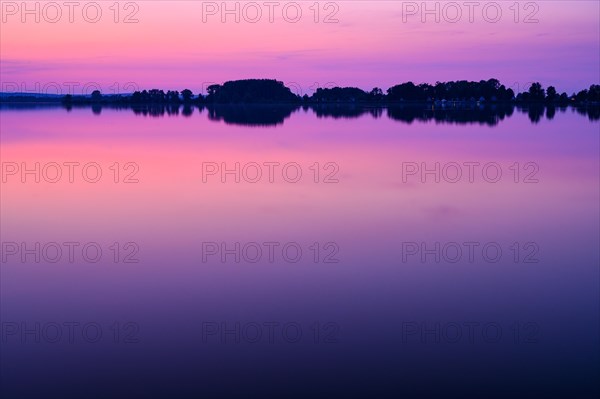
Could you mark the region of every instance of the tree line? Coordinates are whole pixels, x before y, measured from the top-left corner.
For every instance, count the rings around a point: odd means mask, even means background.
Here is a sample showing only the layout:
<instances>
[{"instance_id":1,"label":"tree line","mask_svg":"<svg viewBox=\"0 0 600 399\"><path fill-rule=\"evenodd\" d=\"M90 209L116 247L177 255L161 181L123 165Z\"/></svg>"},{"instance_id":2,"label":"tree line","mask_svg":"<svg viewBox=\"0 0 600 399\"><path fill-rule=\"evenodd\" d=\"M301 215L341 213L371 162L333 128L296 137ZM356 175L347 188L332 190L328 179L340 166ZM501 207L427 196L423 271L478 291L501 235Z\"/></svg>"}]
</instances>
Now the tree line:
<instances>
[{"instance_id":1,"label":"tree line","mask_svg":"<svg viewBox=\"0 0 600 399\"><path fill-rule=\"evenodd\" d=\"M189 88L182 91L166 91L156 89L137 91L129 95L114 95L104 96L97 89L89 97L68 95L63 98L64 103L113 103L138 104L245 103L401 103L405 102L424 103L509 103L513 102L520 103L591 104L600 105L600 85L592 85L588 88L569 95L565 92L559 94L555 87L551 86L546 89L538 82L532 83L528 90L517 94L511 89L503 85L496 79L482 80L478 82L461 80L457 81L415 84L410 82L395 85L384 91L377 87L367 91L354 87L319 88L311 95L300 96L294 93L280 81L269 79L248 79L225 82L221 85L217 84L208 86L206 95L200 93L195 96Z\"/></svg>"}]
</instances>

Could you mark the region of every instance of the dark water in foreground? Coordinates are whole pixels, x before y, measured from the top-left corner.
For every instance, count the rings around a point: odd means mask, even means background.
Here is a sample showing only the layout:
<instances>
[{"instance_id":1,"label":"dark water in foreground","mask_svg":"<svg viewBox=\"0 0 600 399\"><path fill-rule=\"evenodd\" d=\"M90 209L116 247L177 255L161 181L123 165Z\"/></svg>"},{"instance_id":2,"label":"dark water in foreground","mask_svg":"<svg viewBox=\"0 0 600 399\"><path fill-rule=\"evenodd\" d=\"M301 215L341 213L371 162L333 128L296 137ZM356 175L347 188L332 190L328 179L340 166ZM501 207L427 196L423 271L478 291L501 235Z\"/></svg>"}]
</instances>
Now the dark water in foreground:
<instances>
[{"instance_id":1,"label":"dark water in foreground","mask_svg":"<svg viewBox=\"0 0 600 399\"><path fill-rule=\"evenodd\" d=\"M572 109L532 115L534 111L469 115L428 111L364 110L256 109L230 107L185 111L132 110L39 108L0 111L2 175L0 301L1 329L1 397L228 397L275 396L332 397L337 395L369 397L595 397L599 392L599 144L599 122Z\"/></svg>"}]
</instances>

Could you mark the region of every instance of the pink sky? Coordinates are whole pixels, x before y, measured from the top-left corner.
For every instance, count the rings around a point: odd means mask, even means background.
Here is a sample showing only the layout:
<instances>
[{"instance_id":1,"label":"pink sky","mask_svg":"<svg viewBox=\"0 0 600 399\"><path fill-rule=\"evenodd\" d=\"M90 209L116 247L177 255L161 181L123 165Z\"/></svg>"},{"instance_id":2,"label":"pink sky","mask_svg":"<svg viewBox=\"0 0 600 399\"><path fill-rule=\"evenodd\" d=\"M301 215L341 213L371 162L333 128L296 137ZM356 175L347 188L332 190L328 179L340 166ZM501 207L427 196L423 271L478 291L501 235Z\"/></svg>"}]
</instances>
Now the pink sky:
<instances>
[{"instance_id":1,"label":"pink sky","mask_svg":"<svg viewBox=\"0 0 600 399\"><path fill-rule=\"evenodd\" d=\"M276 78L304 93L319 85L357 86L367 90L377 85L385 89L394 84L410 80L418 83L460 79L477 80L495 77L516 91L522 90L535 80L569 93L600 82L600 3L596 1L552 1L520 2L518 16L513 1L481 2L472 10L472 23L468 6L459 0L461 17L445 2L439 2L438 14L423 15L422 2L378 1L354 1L320 2L318 20L315 24L314 1L297 1L303 15L294 24L282 18L284 6L290 19L296 15L292 2L279 1L273 12L273 22L269 22L269 7L257 0L263 16L256 24L249 22L257 13L246 1L239 1L239 23L235 23L235 14L223 15L221 2L182 1L151 1L121 2L116 24L112 1L97 1L103 12L97 23L85 21L82 9L87 5L87 19L95 18L95 10L84 0L74 9L73 22L69 22L69 8L59 1L61 17L55 24L56 9L39 2L38 23L35 14L24 14L21 2L3 1L0 49L2 91L42 91L67 93L72 86L76 95L87 85L88 93L99 85L104 93L154 88L201 91L209 84L244 78ZM499 4L502 13L497 22L491 22L497 15L493 4ZM134 12L135 23L124 23L125 17ZM325 16L332 14L337 23L324 23ZM215 15L205 15L212 5L218 7ZM436 2L427 2L427 8L434 11ZM228 1L228 7L234 9L236 1ZM35 2L28 2L29 9L35 10Z\"/></svg>"}]
</instances>

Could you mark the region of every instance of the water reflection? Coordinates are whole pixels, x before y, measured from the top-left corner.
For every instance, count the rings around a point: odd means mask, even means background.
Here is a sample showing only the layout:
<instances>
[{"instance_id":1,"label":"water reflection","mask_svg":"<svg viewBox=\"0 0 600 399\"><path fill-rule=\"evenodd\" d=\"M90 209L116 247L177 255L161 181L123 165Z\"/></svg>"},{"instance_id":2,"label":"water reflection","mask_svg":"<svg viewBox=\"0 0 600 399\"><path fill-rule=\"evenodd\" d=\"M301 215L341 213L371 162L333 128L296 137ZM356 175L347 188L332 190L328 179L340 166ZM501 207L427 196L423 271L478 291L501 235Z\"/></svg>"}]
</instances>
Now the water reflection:
<instances>
[{"instance_id":1,"label":"water reflection","mask_svg":"<svg viewBox=\"0 0 600 399\"><path fill-rule=\"evenodd\" d=\"M299 397L312 397L317 384L331 397L350 387L362 398L397 387L399 376L418 387L430 385L435 392L408 397L445 397L468 377L480 392L502 389L503 398L522 391L533 397L586 397L578 392L597 392L598 358L599 167L598 163L599 127L579 115L586 110L521 107L451 110L410 107L373 108L329 105L316 107L167 107L43 109L2 112L0 158L6 166L0 193L2 242L25 244L26 255L8 254L0 267L0 310L2 321L35 333L8 334L2 344L0 397L44 397L69 375L107 398L116 375L123 376L118 397L140 397L190 387L206 387L199 395L175 397L234 397L236 387L251 393L297 375ZM258 343L230 333L206 336L206 325L234 331L238 322L242 327L278 323L275 342L265 328ZM53 326L79 322L78 338L71 344L66 327L59 342L34 342L37 322L42 337L55 338ZM105 334L97 344L82 340L81 327L95 322ZM282 340L281 329L292 322L304 332L298 343ZM103 255L95 264L83 256L83 246L96 242ZM129 321L139 326L138 343L121 343ZM292 242L303 252L298 261L283 257L282 248ZM336 343L319 341L331 332L315 325L339 325ZM496 165L503 174L497 183L483 173L483 165ZM501 250L501 258L484 258L483 247L494 242ZM298 182L289 182L296 168L283 175L283 165L295 165L303 172ZM137 264L121 261L131 253L129 243L135 243ZM207 256L205 244L219 243L221 253ZM335 243L337 264L323 262L332 252L328 243ZM65 244L77 242L75 260L71 262ZM457 242L463 256L442 250ZM534 263L525 262L532 244L537 250ZM63 249L63 256L54 264L55 242ZM418 166L420 173L406 175L406 165ZM256 242L264 255L255 261L253 249ZM418 242L421 254L404 256ZM277 249L272 263L265 242ZM465 243L477 248L473 262ZM458 164L463 178L454 181ZM476 165L472 180L467 164ZM208 174L207 164L220 168ZM473 336L465 326L477 326ZM332 380L332 366L340 377ZM531 336L533 324L540 334Z\"/></svg>"},{"instance_id":2,"label":"water reflection","mask_svg":"<svg viewBox=\"0 0 600 399\"><path fill-rule=\"evenodd\" d=\"M208 114L209 119L213 121L222 121L228 124L250 126L274 126L282 124L291 114L299 109L297 105L283 104L274 106L246 105L211 105L207 106Z\"/></svg>"},{"instance_id":3,"label":"water reflection","mask_svg":"<svg viewBox=\"0 0 600 399\"><path fill-rule=\"evenodd\" d=\"M558 113L574 112L594 122L600 120L600 106L560 106L540 104L498 104L488 105L472 103L451 106L419 105L414 104L381 106L354 104L318 104L302 105L290 104L268 105L254 105L175 104L104 105L100 104L86 105L59 104L0 103L0 109L23 110L39 109L54 107L71 111L75 108L90 108L94 115L100 115L103 108L132 111L137 115L148 117L182 116L191 118L195 113L202 114L206 111L209 120L234 125L261 127L282 125L292 114L300 110L311 111L319 118L348 119L370 116L375 119L381 118L385 114L389 119L406 124L411 124L417 121L464 125L473 124L494 126L511 117L515 112L526 114L531 124L538 124L542 119L553 120Z\"/></svg>"}]
</instances>

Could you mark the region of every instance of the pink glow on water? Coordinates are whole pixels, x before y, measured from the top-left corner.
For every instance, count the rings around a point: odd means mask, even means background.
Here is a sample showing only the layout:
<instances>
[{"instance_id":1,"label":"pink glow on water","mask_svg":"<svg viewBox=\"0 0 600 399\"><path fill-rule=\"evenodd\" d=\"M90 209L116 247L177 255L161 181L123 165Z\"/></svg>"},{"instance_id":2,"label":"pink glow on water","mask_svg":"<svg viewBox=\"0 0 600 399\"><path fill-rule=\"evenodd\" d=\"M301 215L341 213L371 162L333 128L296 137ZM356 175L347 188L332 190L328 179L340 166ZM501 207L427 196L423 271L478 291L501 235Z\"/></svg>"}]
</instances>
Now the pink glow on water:
<instances>
[{"instance_id":1,"label":"pink glow on water","mask_svg":"<svg viewBox=\"0 0 600 399\"><path fill-rule=\"evenodd\" d=\"M77 172L75 184L68 183L66 173L59 183L21 184L18 176L9 176L2 197L3 209L22 209L2 215L5 229L22 238L34 231L42 235L62 233L53 230L60 224L61 230L82 233L92 224L96 233L109 236L124 231L172 240L174 230L178 239L185 241L207 226L217 235L236 230L240 236L267 236L276 229L278 236L293 234L285 226L294 226L293 233L304 235L322 220L330 220L324 230L338 236L372 223L376 231L394 231L399 225L417 235L430 231L479 230L484 234L489 228L512 229L512 215L519 214L523 225L548 226L558 221L546 219L551 209L567 202L581 205L563 209L564 222L584 216L577 209L588 209L586 220L598 195L584 188L594 186L598 167L593 145L583 146L591 131L578 133L567 143L559 137L572 118L582 118L576 115L558 115L554 122L531 126L525 115L517 115L493 129L479 127L426 124L406 125L383 118L375 120L368 116L353 120L318 119L301 111L294 113L281 128L259 130L251 134L243 127L208 121L205 113L191 117L146 118L127 112L104 111L98 118L85 108L67 115L64 110L38 111L43 117L22 121L20 112L3 112L3 162L25 163L31 169L35 163L96 162L102 167L103 177L99 183L86 183ZM425 163L431 168L436 162L473 162L501 164L504 176L498 184L485 183L478 169L475 184L422 184L418 175L403 183L402 169L405 162ZM268 183L266 172L259 183L222 184L219 174L207 177L207 183L201 182L204 162L225 163L230 169L237 163L262 162L299 163L304 177L296 184L287 183L276 171L274 184ZM537 177L545 184L515 184L509 167L515 163L535 162L540 168ZM113 171L109 167L117 161L122 169L128 161L139 165L138 184L115 184ZM311 165L335 162L339 167L335 184L315 184ZM266 214L280 217L265 219ZM460 220L473 221L466 226ZM45 206L35 206L42 199Z\"/></svg>"}]
</instances>

